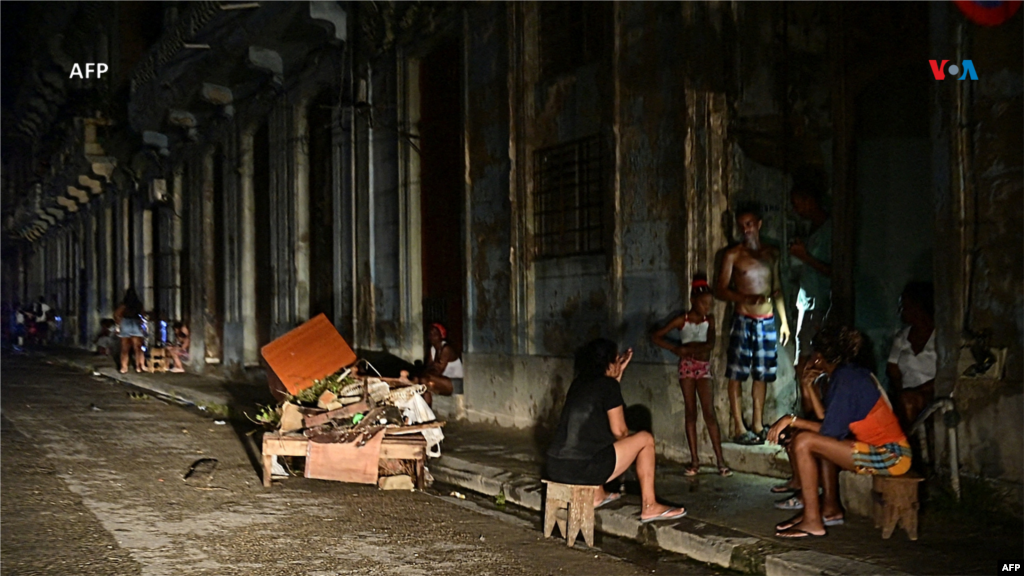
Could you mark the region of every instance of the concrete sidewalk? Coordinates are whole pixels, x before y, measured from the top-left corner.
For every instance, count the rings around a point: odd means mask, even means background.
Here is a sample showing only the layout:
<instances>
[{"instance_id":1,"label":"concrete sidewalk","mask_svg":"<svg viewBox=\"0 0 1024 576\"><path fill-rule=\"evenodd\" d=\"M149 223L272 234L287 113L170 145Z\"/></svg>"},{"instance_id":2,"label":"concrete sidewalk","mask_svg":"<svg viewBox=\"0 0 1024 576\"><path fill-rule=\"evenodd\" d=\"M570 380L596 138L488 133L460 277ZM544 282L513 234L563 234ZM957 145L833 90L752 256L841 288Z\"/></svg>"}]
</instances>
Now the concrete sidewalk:
<instances>
[{"instance_id":1,"label":"concrete sidewalk","mask_svg":"<svg viewBox=\"0 0 1024 576\"><path fill-rule=\"evenodd\" d=\"M695 477L684 477L679 463L659 462L657 487L660 500L686 506L690 514L680 521L643 525L639 522L640 502L635 482L627 482L626 496L596 513L597 533L621 537L656 546L701 561L746 573L776 575L881 574L985 574L996 572L997 561L1021 558L1022 530L993 528L978 522L964 523L963 515L921 512L919 541L911 542L901 528L887 542L868 518L847 514L845 525L830 528L827 538L784 540L774 537L774 524L792 515L772 507L779 498L768 490L780 480L762 475L738 473L728 479L718 476L714 468L708 467ZM436 480L491 497L504 492L507 501L538 512L542 507L541 458L547 441L538 433L488 425L451 422L446 426L442 457L428 464ZM189 374L119 374L110 359L69 350L48 354L47 359L128 383L176 401L240 420L244 411L253 415L257 404L273 402L266 387L247 383L235 383ZM780 465L771 448L730 446L725 458L735 466L738 459L748 459L743 468L767 468L766 473L777 473Z\"/></svg>"}]
</instances>

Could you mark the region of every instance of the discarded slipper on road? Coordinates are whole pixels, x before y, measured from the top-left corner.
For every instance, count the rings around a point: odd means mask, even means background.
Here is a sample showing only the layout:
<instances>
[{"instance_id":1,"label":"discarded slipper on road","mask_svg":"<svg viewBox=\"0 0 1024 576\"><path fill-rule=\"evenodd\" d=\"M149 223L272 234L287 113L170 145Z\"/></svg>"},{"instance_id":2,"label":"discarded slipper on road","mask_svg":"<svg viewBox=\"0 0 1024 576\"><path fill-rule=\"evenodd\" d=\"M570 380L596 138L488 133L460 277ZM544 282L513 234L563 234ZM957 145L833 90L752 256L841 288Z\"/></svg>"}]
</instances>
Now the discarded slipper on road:
<instances>
[{"instance_id":1,"label":"discarded slipper on road","mask_svg":"<svg viewBox=\"0 0 1024 576\"><path fill-rule=\"evenodd\" d=\"M661 521L681 519L688 513L684 508L671 508L656 516L645 519L641 517L641 523L645 524L657 521Z\"/></svg>"}]
</instances>

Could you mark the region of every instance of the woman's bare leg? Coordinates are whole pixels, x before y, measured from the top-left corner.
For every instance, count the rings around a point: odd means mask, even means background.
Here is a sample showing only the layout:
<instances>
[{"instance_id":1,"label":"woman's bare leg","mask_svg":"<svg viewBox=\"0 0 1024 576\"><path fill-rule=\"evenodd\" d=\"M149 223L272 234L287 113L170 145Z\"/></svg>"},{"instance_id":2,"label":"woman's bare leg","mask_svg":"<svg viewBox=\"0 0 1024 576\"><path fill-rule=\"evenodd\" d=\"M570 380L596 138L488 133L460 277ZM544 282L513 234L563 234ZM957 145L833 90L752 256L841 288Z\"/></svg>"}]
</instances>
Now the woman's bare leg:
<instances>
[{"instance_id":1,"label":"woman's bare leg","mask_svg":"<svg viewBox=\"0 0 1024 576\"><path fill-rule=\"evenodd\" d=\"M453 391L453 384L450 378L444 376L431 374L425 379L427 380L426 385L436 394L447 396L451 395Z\"/></svg>"},{"instance_id":2,"label":"woman's bare leg","mask_svg":"<svg viewBox=\"0 0 1024 576\"><path fill-rule=\"evenodd\" d=\"M795 458L794 471L798 477L802 487L801 492L804 505L803 518L790 529L818 535L825 533L818 491L819 483L819 459L828 460L844 469L853 470L852 447L851 443L837 440L816 433L804 432L794 438L792 444Z\"/></svg>"},{"instance_id":3,"label":"woman's bare leg","mask_svg":"<svg viewBox=\"0 0 1024 576\"><path fill-rule=\"evenodd\" d=\"M720 432L714 407L711 388L711 381L708 377L696 381L696 390L699 397L704 420L712 443L718 466L721 467L725 466L721 445Z\"/></svg>"},{"instance_id":4,"label":"woman's bare leg","mask_svg":"<svg viewBox=\"0 0 1024 576\"><path fill-rule=\"evenodd\" d=\"M687 440L691 455L691 467L696 468L699 466L699 459L697 441L697 408L696 383L693 378L680 378L679 382L681 387L684 398L685 422L685 429Z\"/></svg>"},{"instance_id":5,"label":"woman's bare leg","mask_svg":"<svg viewBox=\"0 0 1024 576\"><path fill-rule=\"evenodd\" d=\"M141 337L132 337L131 340L135 352L136 368L139 371L146 371L145 357L142 348L143 341Z\"/></svg>"},{"instance_id":6,"label":"woman's bare leg","mask_svg":"<svg viewBox=\"0 0 1024 576\"><path fill-rule=\"evenodd\" d=\"M129 354L129 349L131 346L131 339L120 338L120 372L125 374L128 370Z\"/></svg>"},{"instance_id":7,"label":"woman's bare leg","mask_svg":"<svg viewBox=\"0 0 1024 576\"><path fill-rule=\"evenodd\" d=\"M649 432L641 431L626 437L615 442L616 463L614 471L607 481L610 481L624 473L635 460L636 470L641 486L642 507L641 518L645 519L660 515L673 508L657 503L654 484L655 458L654 441L653 437Z\"/></svg>"}]
</instances>

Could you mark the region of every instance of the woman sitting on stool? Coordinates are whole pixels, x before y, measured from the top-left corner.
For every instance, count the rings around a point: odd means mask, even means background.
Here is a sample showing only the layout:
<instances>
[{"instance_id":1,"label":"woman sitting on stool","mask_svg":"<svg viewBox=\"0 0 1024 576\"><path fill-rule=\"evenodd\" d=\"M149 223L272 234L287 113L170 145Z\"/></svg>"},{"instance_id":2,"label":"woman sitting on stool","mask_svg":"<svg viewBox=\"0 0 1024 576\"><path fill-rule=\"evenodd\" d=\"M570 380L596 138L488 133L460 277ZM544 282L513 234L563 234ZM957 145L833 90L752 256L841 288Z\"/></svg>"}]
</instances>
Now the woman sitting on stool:
<instances>
[{"instance_id":1,"label":"woman sitting on stool","mask_svg":"<svg viewBox=\"0 0 1024 576\"><path fill-rule=\"evenodd\" d=\"M781 433L789 427L799 432L792 439L793 468L801 489L803 512L791 519L776 525L776 536L787 538L819 537L827 535L818 494L820 469L824 462L831 462L843 469L863 474L898 476L907 472L912 464L910 447L887 397L870 371L851 363L858 353L864 340L858 331L844 327L827 327L817 334L812 343L814 351L808 362L807 370L824 372L829 378L830 397L823 421L819 423L792 416L782 418L770 429L767 438L772 443L778 443Z\"/></svg>"},{"instance_id":2,"label":"woman sitting on stool","mask_svg":"<svg viewBox=\"0 0 1024 576\"><path fill-rule=\"evenodd\" d=\"M603 485L624 473L634 461L641 488L642 505L641 522L677 519L685 515L687 510L659 504L656 500L654 485L655 455L653 435L643 431L631 434L626 427L620 384L621 378L632 357L632 349L618 355L616 343L598 338L577 351L575 371L576 376L568 391L554 440L548 450L547 473L550 480L567 484L596 486L594 505L598 507L617 499L619 495L605 492Z\"/></svg>"}]
</instances>

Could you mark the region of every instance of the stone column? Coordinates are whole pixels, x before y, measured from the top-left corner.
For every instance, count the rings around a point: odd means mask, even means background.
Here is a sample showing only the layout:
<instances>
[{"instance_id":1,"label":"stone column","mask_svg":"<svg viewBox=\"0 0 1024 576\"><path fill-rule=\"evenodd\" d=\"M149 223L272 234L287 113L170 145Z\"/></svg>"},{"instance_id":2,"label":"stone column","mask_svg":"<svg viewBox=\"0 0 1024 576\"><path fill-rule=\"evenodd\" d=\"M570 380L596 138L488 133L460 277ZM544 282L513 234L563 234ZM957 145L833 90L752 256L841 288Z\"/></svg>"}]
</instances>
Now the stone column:
<instances>
[{"instance_id":1,"label":"stone column","mask_svg":"<svg viewBox=\"0 0 1024 576\"><path fill-rule=\"evenodd\" d=\"M294 267L295 287L294 291L296 320L301 321L308 319L309 309L310 259L309 186L309 142L308 119L306 112L307 102L293 108L295 138L292 145L294 167Z\"/></svg>"},{"instance_id":2,"label":"stone column","mask_svg":"<svg viewBox=\"0 0 1024 576\"><path fill-rule=\"evenodd\" d=\"M238 160L240 199L240 263L242 283L240 287L241 309L244 336L243 345L243 363L246 367L259 365L256 317L256 265L255 226L255 201L253 175L254 151L254 134L252 130L244 130L239 134L238 153Z\"/></svg>"},{"instance_id":3,"label":"stone column","mask_svg":"<svg viewBox=\"0 0 1024 576\"><path fill-rule=\"evenodd\" d=\"M99 328L100 313L98 303L99 282L97 261L99 257L97 242L97 214L95 209L91 209L82 215L84 221L83 226L85 278L86 287L85 300L82 304L84 313L80 315L85 319L81 332L83 343L88 346L91 342L93 335Z\"/></svg>"}]
</instances>

